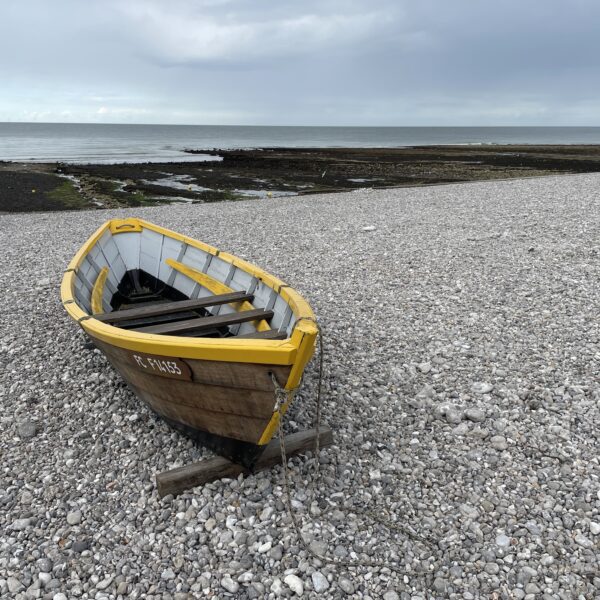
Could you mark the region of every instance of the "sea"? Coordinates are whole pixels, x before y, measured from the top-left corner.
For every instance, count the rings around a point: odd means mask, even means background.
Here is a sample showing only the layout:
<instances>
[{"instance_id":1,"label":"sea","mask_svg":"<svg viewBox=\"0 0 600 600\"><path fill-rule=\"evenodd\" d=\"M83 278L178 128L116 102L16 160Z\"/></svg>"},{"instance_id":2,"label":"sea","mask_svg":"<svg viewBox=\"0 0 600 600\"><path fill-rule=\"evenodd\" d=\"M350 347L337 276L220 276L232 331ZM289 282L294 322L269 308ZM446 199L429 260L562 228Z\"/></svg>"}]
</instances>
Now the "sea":
<instances>
[{"instance_id":1,"label":"sea","mask_svg":"<svg viewBox=\"0 0 600 600\"><path fill-rule=\"evenodd\" d=\"M26 123L0 123L0 160L31 162L111 163L169 162L208 160L216 160L209 155L185 153L186 149L202 150L283 147L399 147L428 145L545 144L600 144L600 127L327 127L171 125Z\"/></svg>"}]
</instances>

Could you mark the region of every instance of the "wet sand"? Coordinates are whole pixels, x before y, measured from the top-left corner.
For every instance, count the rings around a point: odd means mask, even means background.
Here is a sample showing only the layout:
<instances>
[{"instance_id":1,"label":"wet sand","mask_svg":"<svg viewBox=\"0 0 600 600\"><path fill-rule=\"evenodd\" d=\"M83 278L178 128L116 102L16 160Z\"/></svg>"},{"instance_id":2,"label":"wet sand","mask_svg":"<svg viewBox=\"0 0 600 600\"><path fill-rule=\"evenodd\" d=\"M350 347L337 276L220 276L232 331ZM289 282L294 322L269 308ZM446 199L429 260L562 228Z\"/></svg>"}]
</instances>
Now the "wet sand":
<instances>
[{"instance_id":1,"label":"wet sand","mask_svg":"<svg viewBox=\"0 0 600 600\"><path fill-rule=\"evenodd\" d=\"M524 146L437 146L398 148L279 148L247 150L190 149L186 152L222 157L221 161L100 165L0 163L0 212L17 212L148 206L173 203L201 203L293 195L339 192L364 188L379 189L600 171L600 145Z\"/></svg>"}]
</instances>

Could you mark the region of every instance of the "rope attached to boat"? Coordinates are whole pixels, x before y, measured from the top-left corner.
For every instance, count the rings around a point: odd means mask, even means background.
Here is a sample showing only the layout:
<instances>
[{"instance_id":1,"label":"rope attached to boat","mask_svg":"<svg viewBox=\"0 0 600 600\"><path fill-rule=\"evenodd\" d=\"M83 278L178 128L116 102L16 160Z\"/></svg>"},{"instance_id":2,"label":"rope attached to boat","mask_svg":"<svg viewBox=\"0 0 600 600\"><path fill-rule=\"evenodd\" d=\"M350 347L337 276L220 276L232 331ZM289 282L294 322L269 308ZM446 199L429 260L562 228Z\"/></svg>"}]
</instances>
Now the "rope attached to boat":
<instances>
[{"instance_id":1,"label":"rope attached to boat","mask_svg":"<svg viewBox=\"0 0 600 600\"><path fill-rule=\"evenodd\" d=\"M325 563L347 567L365 567L388 568L400 574L407 575L407 571L400 566L384 561L368 559L344 560L346 559L328 557L315 552L306 541L301 531L301 527L293 508L291 498L290 479L283 430L283 415L282 408L290 403L297 388L289 390L281 387L272 372L271 377L274 386L276 398L275 410L278 414L278 428L283 476L283 484L285 505L297 538L303 547L309 554ZM322 385L324 366L324 349L322 329L315 319L309 318L317 327L319 343L319 369L316 400L316 409L314 427L316 431L314 453L314 469L312 485L312 501L316 500L320 473L319 453L320 449L320 431L322 392ZM380 515L374 511L370 510L363 513L363 514L392 531L411 537L433 549L433 544L424 538L406 530L392 522L382 519Z\"/></svg>"}]
</instances>

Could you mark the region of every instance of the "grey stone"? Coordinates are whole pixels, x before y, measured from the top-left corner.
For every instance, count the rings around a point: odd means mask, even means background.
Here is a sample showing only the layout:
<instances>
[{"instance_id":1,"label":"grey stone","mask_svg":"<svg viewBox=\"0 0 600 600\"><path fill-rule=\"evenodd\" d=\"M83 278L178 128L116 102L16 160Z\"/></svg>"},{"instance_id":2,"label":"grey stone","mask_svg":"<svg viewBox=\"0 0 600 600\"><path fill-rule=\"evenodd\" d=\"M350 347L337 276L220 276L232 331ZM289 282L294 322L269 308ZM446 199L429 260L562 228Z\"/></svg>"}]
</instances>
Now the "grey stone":
<instances>
[{"instance_id":1,"label":"grey stone","mask_svg":"<svg viewBox=\"0 0 600 600\"><path fill-rule=\"evenodd\" d=\"M477 394L486 394L492 391L494 386L490 383L484 382L474 382L471 386L472 391Z\"/></svg>"},{"instance_id":2,"label":"grey stone","mask_svg":"<svg viewBox=\"0 0 600 600\"><path fill-rule=\"evenodd\" d=\"M578 533L574 538L575 542L579 545L585 548L591 548L595 545L594 544L590 539L583 535L584 534Z\"/></svg>"},{"instance_id":3,"label":"grey stone","mask_svg":"<svg viewBox=\"0 0 600 600\"><path fill-rule=\"evenodd\" d=\"M96 588L101 591L106 589L113 583L114 579L114 575L112 576L108 576L104 579L96 584Z\"/></svg>"},{"instance_id":4,"label":"grey stone","mask_svg":"<svg viewBox=\"0 0 600 600\"><path fill-rule=\"evenodd\" d=\"M66 517L66 520L68 524L72 526L76 525L80 523L82 519L82 515L81 511L77 510L75 511L69 512Z\"/></svg>"},{"instance_id":5,"label":"grey stone","mask_svg":"<svg viewBox=\"0 0 600 600\"><path fill-rule=\"evenodd\" d=\"M284 577L284 582L290 589L294 593L299 596L302 596L304 592L304 588L302 580L298 576L293 574L290 574Z\"/></svg>"},{"instance_id":6,"label":"grey stone","mask_svg":"<svg viewBox=\"0 0 600 600\"><path fill-rule=\"evenodd\" d=\"M17 428L18 435L23 439L30 439L36 436L37 432L37 425L34 421L26 421L20 422Z\"/></svg>"},{"instance_id":7,"label":"grey stone","mask_svg":"<svg viewBox=\"0 0 600 600\"><path fill-rule=\"evenodd\" d=\"M464 415L466 419L475 422L481 422L485 420L486 416L484 411L478 408L471 407L465 410Z\"/></svg>"},{"instance_id":8,"label":"grey stone","mask_svg":"<svg viewBox=\"0 0 600 600\"><path fill-rule=\"evenodd\" d=\"M232 594L238 593L240 587L238 583L233 580L230 576L226 576L222 578L220 583L222 587Z\"/></svg>"},{"instance_id":9,"label":"grey stone","mask_svg":"<svg viewBox=\"0 0 600 600\"><path fill-rule=\"evenodd\" d=\"M51 572L54 565L52 560L48 558L44 557L45 558L41 558L36 561L36 566L39 571L43 573L49 573Z\"/></svg>"},{"instance_id":10,"label":"grey stone","mask_svg":"<svg viewBox=\"0 0 600 600\"><path fill-rule=\"evenodd\" d=\"M524 586L530 582L533 577L537 576L537 571L531 567L525 566L518 572L517 577L517 583L518 583Z\"/></svg>"},{"instance_id":11,"label":"grey stone","mask_svg":"<svg viewBox=\"0 0 600 600\"><path fill-rule=\"evenodd\" d=\"M21 591L25 589L25 586L16 578L11 576L6 579L8 590L11 594L16 594Z\"/></svg>"},{"instance_id":12,"label":"grey stone","mask_svg":"<svg viewBox=\"0 0 600 600\"><path fill-rule=\"evenodd\" d=\"M276 561L280 561L282 559L283 553L283 546L280 544L275 545L277 546L272 547L270 551L269 552L269 556Z\"/></svg>"},{"instance_id":13,"label":"grey stone","mask_svg":"<svg viewBox=\"0 0 600 600\"><path fill-rule=\"evenodd\" d=\"M71 549L73 552L80 553L90 548L90 544L89 540L77 540L72 544Z\"/></svg>"},{"instance_id":14,"label":"grey stone","mask_svg":"<svg viewBox=\"0 0 600 600\"><path fill-rule=\"evenodd\" d=\"M490 438L490 442L493 448L499 451L505 451L508 447L507 439L503 436L497 435Z\"/></svg>"},{"instance_id":15,"label":"grey stone","mask_svg":"<svg viewBox=\"0 0 600 600\"><path fill-rule=\"evenodd\" d=\"M312 581L314 590L318 593L322 593L326 591L330 587L329 583L324 575L319 571L314 571L311 576Z\"/></svg>"},{"instance_id":16,"label":"grey stone","mask_svg":"<svg viewBox=\"0 0 600 600\"><path fill-rule=\"evenodd\" d=\"M463 415L462 411L452 408L448 408L445 413L445 418L448 423L452 424L456 424L460 423L463 419Z\"/></svg>"},{"instance_id":17,"label":"grey stone","mask_svg":"<svg viewBox=\"0 0 600 600\"><path fill-rule=\"evenodd\" d=\"M340 589L346 594L355 594L355 587L350 579L344 577L340 577L337 582Z\"/></svg>"},{"instance_id":18,"label":"grey stone","mask_svg":"<svg viewBox=\"0 0 600 600\"><path fill-rule=\"evenodd\" d=\"M11 523L11 529L14 531L22 531L30 527L31 525L32 519L30 518L24 518L20 519L17 519Z\"/></svg>"}]
</instances>

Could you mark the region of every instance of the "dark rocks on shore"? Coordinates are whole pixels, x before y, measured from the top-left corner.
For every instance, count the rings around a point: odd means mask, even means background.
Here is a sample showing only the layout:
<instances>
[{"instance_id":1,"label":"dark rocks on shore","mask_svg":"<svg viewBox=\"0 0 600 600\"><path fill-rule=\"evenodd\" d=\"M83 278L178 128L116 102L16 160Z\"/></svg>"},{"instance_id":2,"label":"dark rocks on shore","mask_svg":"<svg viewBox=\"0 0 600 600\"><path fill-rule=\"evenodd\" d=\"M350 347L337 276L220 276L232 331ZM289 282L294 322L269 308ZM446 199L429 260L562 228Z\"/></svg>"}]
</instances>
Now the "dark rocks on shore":
<instances>
[{"instance_id":1,"label":"dark rocks on shore","mask_svg":"<svg viewBox=\"0 0 600 600\"><path fill-rule=\"evenodd\" d=\"M168 163L102 164L35 164L3 163L0 167L0 212L131 207L180 202L210 202L246 199L254 197L268 198L289 194L299 195L371 188L402 187L556 174L600 171L600 146L443 146L388 148L270 148L243 150L185 149L186 153L221 157L222 161L208 161ZM177 178L189 185L172 186L168 178Z\"/></svg>"}]
</instances>

